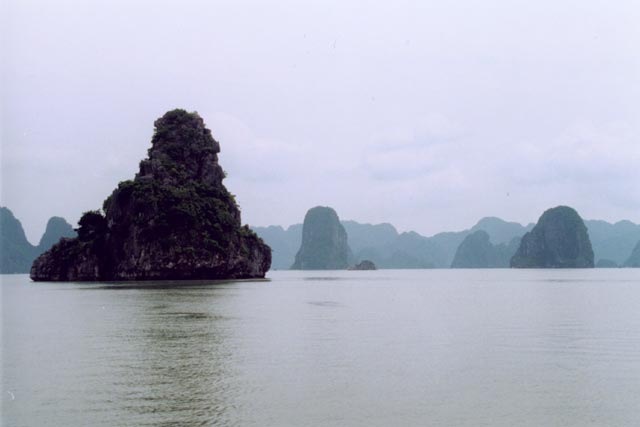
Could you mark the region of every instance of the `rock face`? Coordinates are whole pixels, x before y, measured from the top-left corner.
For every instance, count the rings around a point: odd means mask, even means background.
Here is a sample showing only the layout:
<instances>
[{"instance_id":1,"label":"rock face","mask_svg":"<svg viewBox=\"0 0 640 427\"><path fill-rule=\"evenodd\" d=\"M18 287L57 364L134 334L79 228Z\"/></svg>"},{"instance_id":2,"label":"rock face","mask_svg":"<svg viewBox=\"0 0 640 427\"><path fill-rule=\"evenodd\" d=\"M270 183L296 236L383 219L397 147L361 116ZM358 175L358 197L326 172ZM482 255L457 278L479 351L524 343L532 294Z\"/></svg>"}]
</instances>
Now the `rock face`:
<instances>
[{"instance_id":1,"label":"rock face","mask_svg":"<svg viewBox=\"0 0 640 427\"><path fill-rule=\"evenodd\" d=\"M534 228L523 236L520 246L511 260L511 267L518 268L594 268L594 254L586 227L582 219L574 209L564 206L560 206L545 211Z\"/></svg>"},{"instance_id":2,"label":"rock face","mask_svg":"<svg viewBox=\"0 0 640 427\"><path fill-rule=\"evenodd\" d=\"M508 268L510 260L513 255L516 251L520 242L520 238L514 237L508 245L503 243L496 245L491 244L489 234L483 230L478 230L468 235L462 242L457 250L450 268Z\"/></svg>"},{"instance_id":3,"label":"rock face","mask_svg":"<svg viewBox=\"0 0 640 427\"><path fill-rule=\"evenodd\" d=\"M368 260L363 260L354 266L349 268L351 270L376 270L377 268L375 264L372 261Z\"/></svg>"},{"instance_id":4,"label":"rock face","mask_svg":"<svg viewBox=\"0 0 640 427\"><path fill-rule=\"evenodd\" d=\"M28 272L30 266L37 254L37 250L27 239L23 228L19 220L15 218L11 210L5 207L0 207L0 274L16 274Z\"/></svg>"},{"instance_id":5,"label":"rock face","mask_svg":"<svg viewBox=\"0 0 640 427\"><path fill-rule=\"evenodd\" d=\"M316 270L347 269L350 252L347 241L347 234L336 213L332 208L318 206L309 210L305 216L303 225L302 242L291 269L302 270Z\"/></svg>"},{"instance_id":6,"label":"rock face","mask_svg":"<svg viewBox=\"0 0 640 427\"><path fill-rule=\"evenodd\" d=\"M40 242L37 248L39 253L42 253L51 248L54 244L58 243L61 238L67 238L76 237L77 233L73 229L71 225L63 218L54 216L50 218L47 224L45 232L41 238Z\"/></svg>"},{"instance_id":7,"label":"rock face","mask_svg":"<svg viewBox=\"0 0 640 427\"><path fill-rule=\"evenodd\" d=\"M640 266L640 241L638 241L631 254L624 264L624 267L630 267L639 268Z\"/></svg>"},{"instance_id":8,"label":"rock face","mask_svg":"<svg viewBox=\"0 0 640 427\"><path fill-rule=\"evenodd\" d=\"M215 141L197 113L189 113L183 110L172 110L155 122L155 131L147 158L141 162L139 172L133 180L121 182L103 204L103 213L95 211L85 213L79 221L78 238L64 239L34 261L31 271L32 280L63 281L198 279L248 278L263 277L271 263L271 249L246 226L241 226L240 212L234 198L221 183L225 175L218 162L219 143Z\"/></svg>"}]
</instances>

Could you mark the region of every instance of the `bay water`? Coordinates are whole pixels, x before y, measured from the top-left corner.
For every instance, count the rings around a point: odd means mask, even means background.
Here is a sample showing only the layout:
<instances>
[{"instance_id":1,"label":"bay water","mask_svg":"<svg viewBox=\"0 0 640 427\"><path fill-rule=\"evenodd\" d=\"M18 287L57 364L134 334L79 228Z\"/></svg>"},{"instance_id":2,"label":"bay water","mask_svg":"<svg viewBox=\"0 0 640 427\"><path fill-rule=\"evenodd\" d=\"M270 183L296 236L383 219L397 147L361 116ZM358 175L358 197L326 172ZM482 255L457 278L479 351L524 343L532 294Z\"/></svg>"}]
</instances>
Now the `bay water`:
<instances>
[{"instance_id":1,"label":"bay water","mask_svg":"<svg viewBox=\"0 0 640 427\"><path fill-rule=\"evenodd\" d=\"M272 271L266 280L217 282L66 283L32 283L26 275L1 276L2 363L2 426L375 426L640 426L640 269L539 270L494 270Z\"/></svg>"}]
</instances>

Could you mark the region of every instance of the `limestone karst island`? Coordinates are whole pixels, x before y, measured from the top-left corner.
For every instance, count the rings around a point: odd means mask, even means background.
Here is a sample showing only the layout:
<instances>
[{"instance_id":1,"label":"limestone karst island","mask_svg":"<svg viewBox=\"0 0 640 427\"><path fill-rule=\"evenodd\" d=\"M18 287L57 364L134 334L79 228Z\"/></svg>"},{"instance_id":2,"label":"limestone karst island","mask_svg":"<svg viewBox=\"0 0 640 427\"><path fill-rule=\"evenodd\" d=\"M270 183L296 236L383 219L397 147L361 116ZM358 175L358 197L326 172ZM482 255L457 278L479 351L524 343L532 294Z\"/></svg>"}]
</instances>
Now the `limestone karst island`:
<instances>
[{"instance_id":1,"label":"limestone karst island","mask_svg":"<svg viewBox=\"0 0 640 427\"><path fill-rule=\"evenodd\" d=\"M247 226L241 226L240 212L235 200L222 183L225 174L218 162L219 143L215 140L198 114L178 109L168 112L155 122L155 131L147 158L140 163L139 171L133 180L121 182L103 204L102 209L85 213L80 220L76 238L64 239L36 259L31 269L31 278L36 281L75 281L251 278L263 278L271 263L271 249Z\"/></svg>"},{"instance_id":2,"label":"limestone karst island","mask_svg":"<svg viewBox=\"0 0 640 427\"><path fill-rule=\"evenodd\" d=\"M134 179L122 182L103 203L102 209L84 213L75 231L63 218L52 217L38 246L28 243L19 220L6 208L0 208L2 255L0 273L26 273L31 265L31 278L36 281L79 281L217 279L263 278L273 262L275 269L314 270L360 270L420 268L587 268L640 267L640 226L626 220L613 224L596 220L584 221L572 207L560 206L545 211L536 224L523 225L496 218L483 218L469 230L439 233L428 238L412 231L400 233L390 224L361 224L354 221L341 221L333 208L318 206L308 210L303 224L294 224L286 230L278 226L248 228L241 225L240 212L235 200L222 183L225 175L218 161L219 145L199 115L178 109L169 112L156 121L152 144Z\"/></svg>"},{"instance_id":3,"label":"limestone karst island","mask_svg":"<svg viewBox=\"0 0 640 427\"><path fill-rule=\"evenodd\" d=\"M302 233L302 242L291 269L296 270L324 270L347 269L350 255L350 251L347 234L335 210L329 207L318 206L309 210L305 216Z\"/></svg>"},{"instance_id":4,"label":"limestone karst island","mask_svg":"<svg viewBox=\"0 0 640 427\"><path fill-rule=\"evenodd\" d=\"M518 250L511 259L511 267L520 268L594 268L594 253L587 229L580 215L572 208L565 206L558 206L544 212L533 229L523 236Z\"/></svg>"}]
</instances>

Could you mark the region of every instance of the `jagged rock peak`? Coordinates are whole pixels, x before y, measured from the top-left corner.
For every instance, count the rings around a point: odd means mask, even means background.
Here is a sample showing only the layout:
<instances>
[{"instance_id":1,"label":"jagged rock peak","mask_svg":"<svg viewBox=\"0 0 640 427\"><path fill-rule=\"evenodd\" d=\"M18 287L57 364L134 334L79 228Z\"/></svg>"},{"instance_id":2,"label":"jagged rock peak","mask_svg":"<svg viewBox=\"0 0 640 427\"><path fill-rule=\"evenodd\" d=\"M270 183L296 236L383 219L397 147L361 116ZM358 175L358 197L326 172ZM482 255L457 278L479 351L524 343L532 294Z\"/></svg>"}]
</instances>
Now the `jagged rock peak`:
<instances>
[{"instance_id":1,"label":"jagged rock peak","mask_svg":"<svg viewBox=\"0 0 640 427\"><path fill-rule=\"evenodd\" d=\"M174 182L178 182L186 180L196 180L212 186L220 186L224 177L224 173L218 162L217 154L220 150L220 144L213 138L209 129L205 127L204 121L196 112L190 113L181 109L176 109L168 112L154 122L155 130L152 139L152 145L148 152L149 157L141 162L140 169L137 179L152 179Z\"/></svg>"},{"instance_id":2,"label":"jagged rock peak","mask_svg":"<svg viewBox=\"0 0 640 427\"><path fill-rule=\"evenodd\" d=\"M558 206L544 212L533 229L524 235L517 252L511 260L511 267L520 268L594 268L594 254L587 229L581 217L573 208L565 206Z\"/></svg>"},{"instance_id":3,"label":"jagged rock peak","mask_svg":"<svg viewBox=\"0 0 640 427\"><path fill-rule=\"evenodd\" d=\"M271 264L271 249L246 226L241 226L240 213L234 197L222 184L224 174L218 163L219 144L215 141L197 113L189 113L184 110L172 110L157 120L148 159L141 161L140 171L133 180L121 182L103 204L103 211L89 211L79 221L78 238L62 240L33 262L31 273L32 280L54 280L59 281L201 279L218 279L264 277Z\"/></svg>"}]
</instances>

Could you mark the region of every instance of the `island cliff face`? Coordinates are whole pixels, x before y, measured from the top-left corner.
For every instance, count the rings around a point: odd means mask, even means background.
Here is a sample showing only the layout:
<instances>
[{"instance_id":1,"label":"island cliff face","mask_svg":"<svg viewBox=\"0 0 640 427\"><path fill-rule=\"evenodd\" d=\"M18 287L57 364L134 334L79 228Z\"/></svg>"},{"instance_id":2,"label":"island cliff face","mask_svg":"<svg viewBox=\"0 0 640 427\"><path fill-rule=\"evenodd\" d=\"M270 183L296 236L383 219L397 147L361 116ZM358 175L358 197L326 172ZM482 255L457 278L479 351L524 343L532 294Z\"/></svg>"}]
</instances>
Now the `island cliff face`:
<instances>
[{"instance_id":1,"label":"island cliff face","mask_svg":"<svg viewBox=\"0 0 640 427\"><path fill-rule=\"evenodd\" d=\"M347 234L336 213L332 208L318 206L309 210L305 216L303 227L301 247L296 255L294 264L290 268L296 270L317 270L346 269L348 265L350 250L348 246Z\"/></svg>"},{"instance_id":2,"label":"island cliff face","mask_svg":"<svg viewBox=\"0 0 640 427\"><path fill-rule=\"evenodd\" d=\"M564 206L560 206L545 211L534 228L523 236L518 250L511 260L511 267L518 268L594 268L594 255L586 226L580 216L574 209Z\"/></svg>"},{"instance_id":3,"label":"island cliff face","mask_svg":"<svg viewBox=\"0 0 640 427\"><path fill-rule=\"evenodd\" d=\"M80 220L77 238L62 240L35 260L31 269L31 279L39 281L147 280L248 278L263 277L271 264L271 249L246 226L241 226L240 212L234 198L221 183L225 175L218 162L219 143L215 141L197 113L189 113L183 110L172 110L155 122L155 131L147 159L142 161L135 179L122 182L103 203L103 212L93 211L85 213Z\"/></svg>"}]
</instances>

